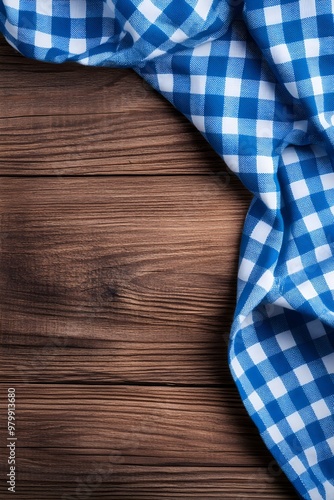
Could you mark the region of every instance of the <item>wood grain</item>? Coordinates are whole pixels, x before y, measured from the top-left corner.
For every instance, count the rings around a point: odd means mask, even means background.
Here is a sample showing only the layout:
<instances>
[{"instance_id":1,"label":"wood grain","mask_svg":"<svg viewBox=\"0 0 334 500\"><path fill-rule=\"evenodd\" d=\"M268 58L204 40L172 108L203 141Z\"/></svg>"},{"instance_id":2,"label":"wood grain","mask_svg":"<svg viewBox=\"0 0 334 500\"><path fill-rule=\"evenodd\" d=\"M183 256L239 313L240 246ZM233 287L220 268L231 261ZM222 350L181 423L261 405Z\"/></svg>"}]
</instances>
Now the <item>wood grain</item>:
<instances>
[{"instance_id":1,"label":"wood grain","mask_svg":"<svg viewBox=\"0 0 334 500\"><path fill-rule=\"evenodd\" d=\"M227 366L227 342L235 304L238 251L243 222L251 197L190 123L130 70L84 67L72 64L54 65L25 59L0 39L0 290L1 372L0 423L1 444L6 442L6 395L9 385L17 390L17 500L127 499L132 500L188 499L251 500L292 500L298 497L269 453L244 408ZM7 498L5 453L0 454L0 498Z\"/></svg>"},{"instance_id":2,"label":"wood grain","mask_svg":"<svg viewBox=\"0 0 334 500\"><path fill-rule=\"evenodd\" d=\"M24 486L15 495L16 500L25 500L29 498L44 499L46 490L48 499L53 500L104 499L139 500L176 499L205 500L211 498L225 500L283 500L296 498L291 486L272 462L266 467L249 468L231 467L189 467L185 466L167 467L156 466L152 467L123 465L107 462L100 463L95 461L95 457L91 457L92 468L88 474L77 473L77 465L67 475L52 481L38 473L25 472L21 474ZM21 459L27 467L32 466L32 461L28 459ZM31 450L24 450L24 455L31 455ZM53 449L50 454L57 457L57 452ZM59 452L59 460L63 457L64 453ZM49 460L50 455L46 455L42 459Z\"/></svg>"},{"instance_id":3,"label":"wood grain","mask_svg":"<svg viewBox=\"0 0 334 500\"><path fill-rule=\"evenodd\" d=\"M227 493L233 484L235 498L271 498L284 498L285 492L291 490L273 459L258 440L257 432L243 409L234 389L153 387L61 385L26 385L16 393L17 405L20 411L16 430L21 480L39 485L41 470L45 471L48 483L65 486L63 492L74 491L79 479L84 482L98 470L105 487L94 492L94 498L103 497L109 484L109 494L119 491L119 498L133 490L134 498L140 498L145 492L149 497L159 492L158 485L154 483L159 473L163 480L159 486L180 498L185 494L198 498L210 493L219 494ZM187 493L182 481L189 482L192 477L195 482ZM258 496L261 491L265 496L257 497L254 493L254 478ZM244 483L238 485L237 478L240 473ZM231 477L226 482L228 470L232 471ZM114 481L122 483L114 490ZM249 470L249 463L259 468ZM209 476L205 468L214 469ZM5 441L5 434L2 429L1 438ZM154 475L150 477L150 468L154 469ZM112 473L101 472L111 468ZM7 388L2 385L2 394ZM141 472L139 480L136 470ZM267 464L263 468L264 457Z\"/></svg>"},{"instance_id":4,"label":"wood grain","mask_svg":"<svg viewBox=\"0 0 334 500\"><path fill-rule=\"evenodd\" d=\"M258 440L257 433L241 405L235 389L208 388L144 387L92 385L25 384L16 394L17 405L20 410L16 431L20 448L52 448L78 450L84 449L89 455L100 453L101 459L113 450L121 451L126 457L125 461L130 465L204 465L208 466L227 465L247 465L251 459L254 465L260 466L262 462L255 445ZM53 471L60 474L64 473L65 461L54 460ZM89 461L85 461L81 469L83 473L89 473ZM2 428L0 435L5 438L6 434ZM2 387L5 394L6 387Z\"/></svg>"},{"instance_id":5,"label":"wood grain","mask_svg":"<svg viewBox=\"0 0 334 500\"><path fill-rule=\"evenodd\" d=\"M236 253L248 197L242 197L240 187L233 189L212 176L182 176L154 177L148 178L63 178L3 179L0 189L0 209L4 215L2 219L2 265L0 271L0 292L2 296L0 311L5 358L1 368L4 379L37 381L82 380L139 382L220 384L230 380L226 350L235 296ZM95 353L94 359L90 356L92 347Z\"/></svg>"},{"instance_id":6,"label":"wood grain","mask_svg":"<svg viewBox=\"0 0 334 500\"><path fill-rule=\"evenodd\" d=\"M187 120L131 70L119 70L108 68L94 68L71 64L52 65L25 59L17 54L0 39L0 65L1 69L0 92L1 111L0 126L1 144L0 175L55 175L142 174L217 173L227 170L222 161L202 138L201 134Z\"/></svg>"}]
</instances>

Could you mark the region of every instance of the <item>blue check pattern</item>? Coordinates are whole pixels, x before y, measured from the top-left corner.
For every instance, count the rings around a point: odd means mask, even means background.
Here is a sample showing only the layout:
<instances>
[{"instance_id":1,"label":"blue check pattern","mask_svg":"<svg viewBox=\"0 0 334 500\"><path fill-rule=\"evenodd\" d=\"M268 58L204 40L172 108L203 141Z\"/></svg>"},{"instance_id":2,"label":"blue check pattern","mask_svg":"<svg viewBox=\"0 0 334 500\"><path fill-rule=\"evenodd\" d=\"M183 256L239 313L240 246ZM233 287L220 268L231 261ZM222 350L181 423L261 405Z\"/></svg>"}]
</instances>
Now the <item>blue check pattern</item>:
<instances>
[{"instance_id":1,"label":"blue check pattern","mask_svg":"<svg viewBox=\"0 0 334 500\"><path fill-rule=\"evenodd\" d=\"M264 441L302 498L308 500L334 500L334 173L333 169L334 147L334 5L332 0L98 0L1 0L0 5L0 28L9 43L27 57L58 63L73 61L88 65L132 67L194 124L254 196L245 221L240 252L237 303L229 342L229 364L241 396Z\"/></svg>"}]
</instances>

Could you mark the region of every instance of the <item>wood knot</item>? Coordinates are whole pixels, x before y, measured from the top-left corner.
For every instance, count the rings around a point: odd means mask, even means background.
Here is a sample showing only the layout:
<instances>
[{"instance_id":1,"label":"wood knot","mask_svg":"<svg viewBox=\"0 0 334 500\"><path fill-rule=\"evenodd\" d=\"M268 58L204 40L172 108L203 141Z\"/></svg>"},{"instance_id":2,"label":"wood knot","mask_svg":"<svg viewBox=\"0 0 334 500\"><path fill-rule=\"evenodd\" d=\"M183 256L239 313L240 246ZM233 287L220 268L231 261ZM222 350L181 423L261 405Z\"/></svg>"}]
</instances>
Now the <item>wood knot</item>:
<instances>
[{"instance_id":1,"label":"wood knot","mask_svg":"<svg viewBox=\"0 0 334 500\"><path fill-rule=\"evenodd\" d=\"M116 299L117 295L118 297L118 292L116 288L110 285L106 285L104 289L101 294L101 297L104 299Z\"/></svg>"}]
</instances>

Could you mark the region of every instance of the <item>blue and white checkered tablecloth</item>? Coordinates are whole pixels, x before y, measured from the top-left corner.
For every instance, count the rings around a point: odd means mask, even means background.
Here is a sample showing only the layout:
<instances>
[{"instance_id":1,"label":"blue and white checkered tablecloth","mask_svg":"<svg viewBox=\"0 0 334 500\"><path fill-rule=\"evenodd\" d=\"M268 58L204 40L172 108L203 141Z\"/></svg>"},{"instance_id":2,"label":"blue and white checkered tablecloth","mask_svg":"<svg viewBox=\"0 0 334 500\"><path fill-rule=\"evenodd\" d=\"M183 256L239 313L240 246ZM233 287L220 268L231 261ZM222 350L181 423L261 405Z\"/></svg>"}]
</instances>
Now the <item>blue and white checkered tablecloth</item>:
<instances>
[{"instance_id":1,"label":"blue and white checkered tablecloth","mask_svg":"<svg viewBox=\"0 0 334 500\"><path fill-rule=\"evenodd\" d=\"M10 44L27 57L58 63L73 61L88 65L132 67L194 124L254 196L245 221L240 252L237 304L229 342L229 361L232 373L244 403L266 444L303 499L308 500L334 500L334 257L334 0L0 0L0 29Z\"/></svg>"}]
</instances>

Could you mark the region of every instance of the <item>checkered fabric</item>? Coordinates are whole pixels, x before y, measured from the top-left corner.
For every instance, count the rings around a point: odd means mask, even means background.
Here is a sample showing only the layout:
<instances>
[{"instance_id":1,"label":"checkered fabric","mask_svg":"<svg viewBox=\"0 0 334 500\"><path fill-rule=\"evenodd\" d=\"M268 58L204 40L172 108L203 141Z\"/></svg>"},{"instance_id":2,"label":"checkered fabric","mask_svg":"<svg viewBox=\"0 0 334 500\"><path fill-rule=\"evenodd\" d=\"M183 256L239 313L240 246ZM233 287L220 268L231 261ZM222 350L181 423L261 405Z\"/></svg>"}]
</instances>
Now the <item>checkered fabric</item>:
<instances>
[{"instance_id":1,"label":"checkered fabric","mask_svg":"<svg viewBox=\"0 0 334 500\"><path fill-rule=\"evenodd\" d=\"M54 62L75 61L88 65L119 66L132 67L160 92L194 124L254 196L246 218L240 251L237 303L229 344L229 364L241 396L264 441L302 498L310 500L334 500L334 262L333 255L334 233L334 36L334 0L116 0L1 0L0 5L0 28L9 43L27 57Z\"/></svg>"}]
</instances>

